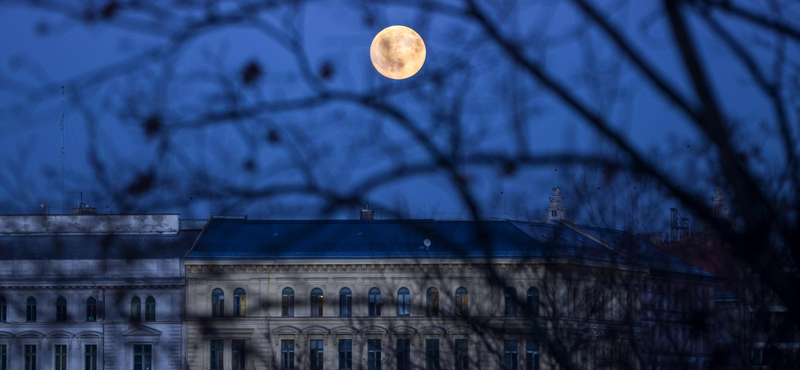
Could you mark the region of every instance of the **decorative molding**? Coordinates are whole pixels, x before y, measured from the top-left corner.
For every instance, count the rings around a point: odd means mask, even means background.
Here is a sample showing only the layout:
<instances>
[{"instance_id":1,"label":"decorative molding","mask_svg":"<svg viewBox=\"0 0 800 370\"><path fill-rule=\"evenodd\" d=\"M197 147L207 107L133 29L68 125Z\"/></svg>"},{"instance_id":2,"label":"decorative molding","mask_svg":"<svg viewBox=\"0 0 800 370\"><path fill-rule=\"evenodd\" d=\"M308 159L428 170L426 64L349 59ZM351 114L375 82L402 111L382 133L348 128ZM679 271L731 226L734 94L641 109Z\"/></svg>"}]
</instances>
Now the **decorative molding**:
<instances>
[{"instance_id":1,"label":"decorative molding","mask_svg":"<svg viewBox=\"0 0 800 370\"><path fill-rule=\"evenodd\" d=\"M228 264L193 264L185 266L188 273L211 273L236 272L265 273L326 272L399 272L412 273L417 272L421 273L432 272L482 272L486 270L486 265L481 263L432 263L428 264L412 263L382 263L338 264L334 265L321 263L317 264L312 263L269 265L257 265L235 262ZM529 264L493 263L499 270L508 271L532 271L537 264Z\"/></svg>"}]
</instances>

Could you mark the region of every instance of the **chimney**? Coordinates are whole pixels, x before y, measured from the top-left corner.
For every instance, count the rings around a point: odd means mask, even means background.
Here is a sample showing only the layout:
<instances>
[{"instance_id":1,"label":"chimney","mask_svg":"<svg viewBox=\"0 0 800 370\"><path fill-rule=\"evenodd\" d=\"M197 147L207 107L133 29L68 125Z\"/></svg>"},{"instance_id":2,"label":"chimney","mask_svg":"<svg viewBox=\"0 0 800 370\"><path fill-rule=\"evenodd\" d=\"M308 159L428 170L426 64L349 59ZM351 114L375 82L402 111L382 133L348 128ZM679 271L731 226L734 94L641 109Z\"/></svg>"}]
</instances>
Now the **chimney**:
<instances>
[{"instance_id":1,"label":"chimney","mask_svg":"<svg viewBox=\"0 0 800 370\"><path fill-rule=\"evenodd\" d=\"M364 207L360 212L360 220L374 220L374 210L370 209L369 207L369 203L367 202Z\"/></svg>"},{"instance_id":2,"label":"chimney","mask_svg":"<svg viewBox=\"0 0 800 370\"><path fill-rule=\"evenodd\" d=\"M721 219L727 219L729 215L729 209L727 205L727 202L720 188L716 187L714 191L715 195L711 198L712 202L712 206L715 216Z\"/></svg>"},{"instance_id":3,"label":"chimney","mask_svg":"<svg viewBox=\"0 0 800 370\"><path fill-rule=\"evenodd\" d=\"M565 209L563 203L563 199L561 195L561 190L558 186L552 189L553 192L552 195L549 199L550 204L546 209L546 216L547 223L551 223L555 224L560 222L560 220L565 219L566 214Z\"/></svg>"}]
</instances>

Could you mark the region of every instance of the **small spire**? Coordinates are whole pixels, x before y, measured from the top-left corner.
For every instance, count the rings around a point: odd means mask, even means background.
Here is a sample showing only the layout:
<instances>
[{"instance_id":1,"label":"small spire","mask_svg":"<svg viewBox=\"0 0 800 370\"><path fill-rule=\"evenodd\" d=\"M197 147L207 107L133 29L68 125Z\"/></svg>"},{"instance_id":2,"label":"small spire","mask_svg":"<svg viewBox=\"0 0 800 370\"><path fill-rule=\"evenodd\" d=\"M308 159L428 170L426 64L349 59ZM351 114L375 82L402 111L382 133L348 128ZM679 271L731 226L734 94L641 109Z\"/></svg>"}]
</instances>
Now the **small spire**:
<instances>
[{"instance_id":1,"label":"small spire","mask_svg":"<svg viewBox=\"0 0 800 370\"><path fill-rule=\"evenodd\" d=\"M717 218L727 219L729 214L729 210L726 199L723 194L722 190L717 186L714 191L715 196L711 197L714 214Z\"/></svg>"},{"instance_id":2,"label":"small spire","mask_svg":"<svg viewBox=\"0 0 800 370\"><path fill-rule=\"evenodd\" d=\"M552 190L552 195L549 199L550 204L546 209L546 219L548 223L557 223L561 220L566 218L566 213L564 205L560 187L553 187Z\"/></svg>"}]
</instances>

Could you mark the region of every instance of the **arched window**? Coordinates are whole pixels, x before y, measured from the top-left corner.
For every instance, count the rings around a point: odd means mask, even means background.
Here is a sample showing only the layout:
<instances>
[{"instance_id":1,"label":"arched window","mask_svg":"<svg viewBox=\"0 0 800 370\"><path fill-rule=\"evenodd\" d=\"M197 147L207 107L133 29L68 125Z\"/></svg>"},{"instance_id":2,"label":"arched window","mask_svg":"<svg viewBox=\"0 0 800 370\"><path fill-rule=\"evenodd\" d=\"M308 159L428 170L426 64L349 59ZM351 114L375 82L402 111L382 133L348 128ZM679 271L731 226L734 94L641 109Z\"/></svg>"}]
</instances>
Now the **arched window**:
<instances>
[{"instance_id":1,"label":"arched window","mask_svg":"<svg viewBox=\"0 0 800 370\"><path fill-rule=\"evenodd\" d=\"M377 317L381 316L381 294L379 288L370 288L368 299L369 303L369 317Z\"/></svg>"},{"instance_id":2,"label":"arched window","mask_svg":"<svg viewBox=\"0 0 800 370\"><path fill-rule=\"evenodd\" d=\"M282 316L286 317L290 317L294 316L294 293L292 289L287 287L282 292Z\"/></svg>"},{"instance_id":3,"label":"arched window","mask_svg":"<svg viewBox=\"0 0 800 370\"><path fill-rule=\"evenodd\" d=\"M87 314L86 320L89 321L96 321L97 317L97 302L95 298L93 297L89 297L86 302L86 316Z\"/></svg>"},{"instance_id":4,"label":"arched window","mask_svg":"<svg viewBox=\"0 0 800 370\"><path fill-rule=\"evenodd\" d=\"M67 321L67 303L66 299L62 296L57 299L56 304L56 321L60 322L64 322Z\"/></svg>"},{"instance_id":5,"label":"arched window","mask_svg":"<svg viewBox=\"0 0 800 370\"><path fill-rule=\"evenodd\" d=\"M26 320L32 322L38 321L37 320L37 311L36 300L34 297L30 297L27 299L26 312Z\"/></svg>"},{"instance_id":6,"label":"arched window","mask_svg":"<svg viewBox=\"0 0 800 370\"><path fill-rule=\"evenodd\" d=\"M5 298L6 297L0 297L0 322L6 322L7 320L7 302Z\"/></svg>"},{"instance_id":7,"label":"arched window","mask_svg":"<svg viewBox=\"0 0 800 370\"><path fill-rule=\"evenodd\" d=\"M426 316L431 317L439 316L439 293L437 288L432 287L427 290L426 297Z\"/></svg>"},{"instance_id":8,"label":"arched window","mask_svg":"<svg viewBox=\"0 0 800 370\"><path fill-rule=\"evenodd\" d=\"M397 316L410 316L410 291L406 288L402 288L398 290L397 296Z\"/></svg>"},{"instance_id":9,"label":"arched window","mask_svg":"<svg viewBox=\"0 0 800 370\"><path fill-rule=\"evenodd\" d=\"M312 317L323 317L323 294L322 289L316 288L311 291L310 311Z\"/></svg>"},{"instance_id":10,"label":"arched window","mask_svg":"<svg viewBox=\"0 0 800 370\"><path fill-rule=\"evenodd\" d=\"M234 315L237 317L246 317L246 294L245 290L241 288L237 288L234 292L234 297L233 295L234 303Z\"/></svg>"},{"instance_id":11,"label":"arched window","mask_svg":"<svg viewBox=\"0 0 800 370\"><path fill-rule=\"evenodd\" d=\"M145 300L145 321L155 321L156 319L156 301L154 297L150 296Z\"/></svg>"},{"instance_id":12,"label":"arched window","mask_svg":"<svg viewBox=\"0 0 800 370\"><path fill-rule=\"evenodd\" d=\"M340 291L340 298L339 302L340 306L340 317L352 317L352 294L350 288L342 288Z\"/></svg>"},{"instance_id":13,"label":"arched window","mask_svg":"<svg viewBox=\"0 0 800 370\"><path fill-rule=\"evenodd\" d=\"M517 294L516 289L512 287L505 288L505 316L511 317L516 316L516 306Z\"/></svg>"},{"instance_id":14,"label":"arched window","mask_svg":"<svg viewBox=\"0 0 800 370\"><path fill-rule=\"evenodd\" d=\"M462 316L466 316L468 312L468 292L466 288L461 287L456 290L456 314Z\"/></svg>"},{"instance_id":15,"label":"arched window","mask_svg":"<svg viewBox=\"0 0 800 370\"><path fill-rule=\"evenodd\" d=\"M540 304L539 302L540 294L538 289L534 287L530 287L527 292L527 314L533 317L538 317L540 312L539 309Z\"/></svg>"},{"instance_id":16,"label":"arched window","mask_svg":"<svg viewBox=\"0 0 800 370\"><path fill-rule=\"evenodd\" d=\"M141 301L139 297L133 297L132 301L131 302L131 316L132 320L137 320L135 321L141 320Z\"/></svg>"},{"instance_id":17,"label":"arched window","mask_svg":"<svg viewBox=\"0 0 800 370\"><path fill-rule=\"evenodd\" d=\"M222 289L216 288L218 289L213 290L212 295L212 317L224 317L224 293Z\"/></svg>"}]
</instances>

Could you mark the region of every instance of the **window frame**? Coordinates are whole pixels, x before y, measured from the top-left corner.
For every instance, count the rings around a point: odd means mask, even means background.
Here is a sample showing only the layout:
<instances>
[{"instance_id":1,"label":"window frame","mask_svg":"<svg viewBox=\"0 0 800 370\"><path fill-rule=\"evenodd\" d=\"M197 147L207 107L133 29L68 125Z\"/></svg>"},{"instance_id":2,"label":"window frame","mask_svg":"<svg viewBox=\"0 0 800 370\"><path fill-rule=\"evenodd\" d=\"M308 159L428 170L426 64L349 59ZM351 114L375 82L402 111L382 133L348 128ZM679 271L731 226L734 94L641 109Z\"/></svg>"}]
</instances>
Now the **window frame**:
<instances>
[{"instance_id":1,"label":"window frame","mask_svg":"<svg viewBox=\"0 0 800 370\"><path fill-rule=\"evenodd\" d=\"M65 297L59 296L56 301L56 322L67 322L67 301Z\"/></svg>"},{"instance_id":2,"label":"window frame","mask_svg":"<svg viewBox=\"0 0 800 370\"><path fill-rule=\"evenodd\" d=\"M68 349L66 344L53 344L54 370L67 370L68 360ZM64 351L58 351L62 349Z\"/></svg>"},{"instance_id":3,"label":"window frame","mask_svg":"<svg viewBox=\"0 0 800 370\"><path fill-rule=\"evenodd\" d=\"M373 286L368 292L368 317L381 317L381 292L379 288Z\"/></svg>"},{"instance_id":4,"label":"window frame","mask_svg":"<svg viewBox=\"0 0 800 370\"><path fill-rule=\"evenodd\" d=\"M37 322L37 300L34 296L29 296L26 301L26 322Z\"/></svg>"},{"instance_id":5,"label":"window frame","mask_svg":"<svg viewBox=\"0 0 800 370\"><path fill-rule=\"evenodd\" d=\"M7 367L3 367L8 364L8 348L6 343L0 343L0 369L5 370L7 370Z\"/></svg>"},{"instance_id":6,"label":"window frame","mask_svg":"<svg viewBox=\"0 0 800 370\"><path fill-rule=\"evenodd\" d=\"M144 321L151 322L156 321L156 299L152 296L148 296L145 300L145 304Z\"/></svg>"},{"instance_id":7,"label":"window frame","mask_svg":"<svg viewBox=\"0 0 800 370\"><path fill-rule=\"evenodd\" d=\"M246 307L246 296L247 294L245 289L241 288L236 288L233 293L234 313L234 317L246 317L247 312Z\"/></svg>"},{"instance_id":8,"label":"window frame","mask_svg":"<svg viewBox=\"0 0 800 370\"><path fill-rule=\"evenodd\" d=\"M130 315L131 313L131 319L134 321L140 321L141 319L141 300L138 296L134 296L131 300L130 309L131 307Z\"/></svg>"},{"instance_id":9,"label":"window frame","mask_svg":"<svg viewBox=\"0 0 800 370\"><path fill-rule=\"evenodd\" d=\"M96 344L84 344L84 370L97 370L98 357L97 353L98 345ZM87 350L92 346L93 351Z\"/></svg>"},{"instance_id":10,"label":"window frame","mask_svg":"<svg viewBox=\"0 0 800 370\"><path fill-rule=\"evenodd\" d=\"M374 339L367 339L367 366L368 370L381 370L382 360L381 339L372 338Z\"/></svg>"},{"instance_id":11,"label":"window frame","mask_svg":"<svg viewBox=\"0 0 800 370\"><path fill-rule=\"evenodd\" d=\"M313 339L309 339L309 370L324 370L324 339L311 338Z\"/></svg>"},{"instance_id":12,"label":"window frame","mask_svg":"<svg viewBox=\"0 0 800 370\"><path fill-rule=\"evenodd\" d=\"M5 297L4 296L0 296L0 322L7 322L7 301Z\"/></svg>"},{"instance_id":13,"label":"window frame","mask_svg":"<svg viewBox=\"0 0 800 370\"><path fill-rule=\"evenodd\" d=\"M209 370L224 370L224 350L225 344L223 339L209 339Z\"/></svg>"},{"instance_id":14,"label":"window frame","mask_svg":"<svg viewBox=\"0 0 800 370\"><path fill-rule=\"evenodd\" d=\"M224 299L225 294L224 290L220 288L216 288L212 290L211 297L211 317L224 317L224 309L225 297Z\"/></svg>"},{"instance_id":15,"label":"window frame","mask_svg":"<svg viewBox=\"0 0 800 370\"><path fill-rule=\"evenodd\" d=\"M469 294L467 289L463 287L459 287L456 291L455 295L456 311L456 315L461 316L468 316L469 309L468 311Z\"/></svg>"},{"instance_id":16,"label":"window frame","mask_svg":"<svg viewBox=\"0 0 800 370\"><path fill-rule=\"evenodd\" d=\"M440 303L439 290L435 287L430 287L426 292L426 317L438 317L440 314Z\"/></svg>"},{"instance_id":17,"label":"window frame","mask_svg":"<svg viewBox=\"0 0 800 370\"><path fill-rule=\"evenodd\" d=\"M514 339L510 339L508 340L504 340L503 356L503 370L518 370L518 341Z\"/></svg>"},{"instance_id":18,"label":"window frame","mask_svg":"<svg viewBox=\"0 0 800 370\"><path fill-rule=\"evenodd\" d=\"M290 287L285 287L282 291L282 296L281 294L282 300L282 317L294 317L294 290Z\"/></svg>"},{"instance_id":19,"label":"window frame","mask_svg":"<svg viewBox=\"0 0 800 370\"><path fill-rule=\"evenodd\" d=\"M133 345L133 357L132 370L142 370L153 369L153 345L150 343L138 343ZM141 357L141 368L139 369L136 368L137 357ZM137 352L137 348L141 348L143 352ZM145 348L149 349L149 352L144 350Z\"/></svg>"},{"instance_id":20,"label":"window frame","mask_svg":"<svg viewBox=\"0 0 800 370\"><path fill-rule=\"evenodd\" d=\"M281 364L280 370L294 370L295 366L295 353L294 339L281 339L280 343L281 345Z\"/></svg>"},{"instance_id":21,"label":"window frame","mask_svg":"<svg viewBox=\"0 0 800 370\"><path fill-rule=\"evenodd\" d=\"M97 300L94 296L89 296L86 301L86 321L91 322L97 322Z\"/></svg>"},{"instance_id":22,"label":"window frame","mask_svg":"<svg viewBox=\"0 0 800 370\"><path fill-rule=\"evenodd\" d=\"M425 370L441 370L440 353L440 340L437 338L425 338Z\"/></svg>"},{"instance_id":23,"label":"window frame","mask_svg":"<svg viewBox=\"0 0 800 370\"><path fill-rule=\"evenodd\" d=\"M352 360L353 354L352 345L353 339L339 339L337 345L338 353L339 351L338 368L340 370L353 370ZM347 343L346 348L343 348L343 343Z\"/></svg>"},{"instance_id":24,"label":"window frame","mask_svg":"<svg viewBox=\"0 0 800 370\"><path fill-rule=\"evenodd\" d=\"M398 308L397 316L402 317L411 317L410 304L411 297L409 289L405 287L401 287L397 292L397 310Z\"/></svg>"},{"instance_id":25,"label":"window frame","mask_svg":"<svg viewBox=\"0 0 800 370\"><path fill-rule=\"evenodd\" d=\"M504 290L504 311L505 317L517 317L517 290L513 287L506 287Z\"/></svg>"},{"instance_id":26,"label":"window frame","mask_svg":"<svg viewBox=\"0 0 800 370\"><path fill-rule=\"evenodd\" d=\"M411 338L396 338L396 347L395 349L397 354L396 359L396 370L412 370L411 355ZM402 340L404 344L402 347L400 344Z\"/></svg>"},{"instance_id":27,"label":"window frame","mask_svg":"<svg viewBox=\"0 0 800 370\"><path fill-rule=\"evenodd\" d=\"M23 368L26 370L38 370L37 364L38 358L38 345L34 344L23 344L23 357L24 355L23 364ZM32 348L32 352L28 350Z\"/></svg>"},{"instance_id":28,"label":"window frame","mask_svg":"<svg viewBox=\"0 0 800 370\"><path fill-rule=\"evenodd\" d=\"M352 290L347 287L343 287L339 293L339 317L352 317Z\"/></svg>"},{"instance_id":29,"label":"window frame","mask_svg":"<svg viewBox=\"0 0 800 370\"><path fill-rule=\"evenodd\" d=\"M310 303L309 308L311 317L324 317L324 291L320 288L312 288L310 295Z\"/></svg>"},{"instance_id":30,"label":"window frame","mask_svg":"<svg viewBox=\"0 0 800 370\"><path fill-rule=\"evenodd\" d=\"M458 338L454 340L454 356L455 370L469 370L469 339ZM461 346L463 343L463 353Z\"/></svg>"},{"instance_id":31,"label":"window frame","mask_svg":"<svg viewBox=\"0 0 800 370\"><path fill-rule=\"evenodd\" d=\"M231 339L231 370L243 370L247 369L247 341L244 339ZM238 363L238 367L236 366Z\"/></svg>"},{"instance_id":32,"label":"window frame","mask_svg":"<svg viewBox=\"0 0 800 370\"><path fill-rule=\"evenodd\" d=\"M526 349L525 366L526 370L540 370L541 354L541 345L540 341L530 339L526 341ZM535 342L535 346L533 345Z\"/></svg>"},{"instance_id":33,"label":"window frame","mask_svg":"<svg viewBox=\"0 0 800 370\"><path fill-rule=\"evenodd\" d=\"M536 287L530 287L527 291L527 301L526 299L527 307L527 311L526 313L532 317L540 317L540 290Z\"/></svg>"}]
</instances>

